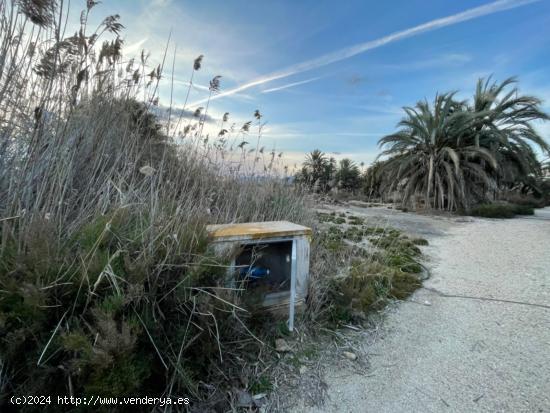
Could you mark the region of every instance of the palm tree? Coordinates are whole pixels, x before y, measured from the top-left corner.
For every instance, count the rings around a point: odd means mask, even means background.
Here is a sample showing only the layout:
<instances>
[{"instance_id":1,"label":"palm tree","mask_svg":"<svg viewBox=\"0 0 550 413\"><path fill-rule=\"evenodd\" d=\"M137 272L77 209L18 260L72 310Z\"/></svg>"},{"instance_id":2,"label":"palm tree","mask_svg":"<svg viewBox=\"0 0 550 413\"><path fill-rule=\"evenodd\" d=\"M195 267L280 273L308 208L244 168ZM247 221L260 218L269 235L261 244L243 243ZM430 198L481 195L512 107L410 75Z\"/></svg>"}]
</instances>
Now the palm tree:
<instances>
[{"instance_id":1,"label":"palm tree","mask_svg":"<svg viewBox=\"0 0 550 413\"><path fill-rule=\"evenodd\" d=\"M549 116L540 109L541 100L532 96L520 95L517 87L508 88L518 82L513 78L508 78L499 84L495 82L491 83L491 77L484 79L479 79L473 99L473 106L469 109L478 115L479 121L469 137L471 143L489 148L499 164L495 177L499 185L508 187L529 182L541 174L541 166L533 149L532 145L537 146L544 153L549 153L550 149L548 145L542 137L538 135L531 125L532 120L549 120Z\"/></svg>"},{"instance_id":2,"label":"palm tree","mask_svg":"<svg viewBox=\"0 0 550 413\"><path fill-rule=\"evenodd\" d=\"M544 160L541 165L542 165L542 173L543 177L550 177L550 158Z\"/></svg>"},{"instance_id":3,"label":"palm tree","mask_svg":"<svg viewBox=\"0 0 550 413\"><path fill-rule=\"evenodd\" d=\"M307 177L310 186L315 187L316 190L324 190L326 184L325 179L328 162L326 156L322 151L316 149L309 153L306 157L306 159L303 165L307 171Z\"/></svg>"},{"instance_id":4,"label":"palm tree","mask_svg":"<svg viewBox=\"0 0 550 413\"><path fill-rule=\"evenodd\" d=\"M472 183L482 183L489 187L494 186L494 181L487 169L480 166L479 161L485 161L490 168L497 168L497 163L493 155L484 147L472 145L462 138L475 125L476 119L467 109L465 103L454 100L454 92L436 96L432 106L426 101L418 102L414 108L408 107L404 108L406 115L398 124L401 128L398 132L384 137L379 142L380 146L388 148L378 156L391 156L380 169L386 174L387 182L391 182L390 191L401 185L403 190L403 203L408 203L413 195L423 194L426 206L443 209L467 208L473 197L481 196Z\"/></svg>"},{"instance_id":5,"label":"palm tree","mask_svg":"<svg viewBox=\"0 0 550 413\"><path fill-rule=\"evenodd\" d=\"M339 183L339 187L345 190L354 191L358 189L360 185L360 171L358 167L354 162L349 159L342 159L339 163L339 167L337 173L337 178Z\"/></svg>"},{"instance_id":6,"label":"palm tree","mask_svg":"<svg viewBox=\"0 0 550 413\"><path fill-rule=\"evenodd\" d=\"M387 148L380 156L390 156L381 169L392 190L401 184L403 191L403 202L408 202L413 195L424 194L426 206L449 209L466 208L473 202L487 199L497 193L498 188L531 183L534 177L540 176L541 169L532 145L537 145L544 153L549 153L549 146L535 131L531 125L533 120L548 120L549 116L540 109L541 101L535 97L520 95L516 87L509 89L516 81L513 77L498 84L490 79L478 81L472 104L455 100L453 93L437 95L432 106L425 102L420 102L413 108L405 108L406 116L398 125L402 128L394 134L386 136L379 141L380 145Z\"/></svg>"},{"instance_id":7,"label":"palm tree","mask_svg":"<svg viewBox=\"0 0 550 413\"><path fill-rule=\"evenodd\" d=\"M326 184L326 191L336 186L337 182L337 162L334 157L330 157L326 164L323 180Z\"/></svg>"},{"instance_id":8,"label":"palm tree","mask_svg":"<svg viewBox=\"0 0 550 413\"><path fill-rule=\"evenodd\" d=\"M364 173L362 178L363 182L363 190L366 195L371 199L377 198L381 198L383 194L382 193L383 191L384 177L381 171L383 168L384 161L377 161L372 164L368 166Z\"/></svg>"}]
</instances>

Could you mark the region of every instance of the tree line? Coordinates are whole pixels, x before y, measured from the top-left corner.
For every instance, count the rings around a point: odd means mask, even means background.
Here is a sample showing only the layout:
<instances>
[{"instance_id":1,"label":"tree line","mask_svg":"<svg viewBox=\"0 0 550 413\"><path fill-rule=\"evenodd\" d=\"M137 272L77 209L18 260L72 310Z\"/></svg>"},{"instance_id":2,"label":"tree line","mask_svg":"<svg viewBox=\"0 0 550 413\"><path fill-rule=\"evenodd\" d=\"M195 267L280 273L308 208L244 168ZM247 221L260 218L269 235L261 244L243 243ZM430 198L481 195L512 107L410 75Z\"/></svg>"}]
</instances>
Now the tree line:
<instances>
[{"instance_id":1,"label":"tree line","mask_svg":"<svg viewBox=\"0 0 550 413\"><path fill-rule=\"evenodd\" d=\"M305 185L315 192L327 192L335 189L339 189L350 192L357 192L362 187L363 177L360 167L362 168L364 164L357 165L353 160L345 158L337 162L334 157L329 157L319 149L315 149L310 153L306 155L306 159L299 172L295 176L296 182Z\"/></svg>"},{"instance_id":2,"label":"tree line","mask_svg":"<svg viewBox=\"0 0 550 413\"><path fill-rule=\"evenodd\" d=\"M548 189L548 182L545 178L545 164L539 160L540 154L544 158L550 154L550 146L532 125L536 121L547 121L550 117L541 109L542 101L536 97L521 94L516 86L516 78L509 78L500 83L489 78L479 79L472 100L459 100L456 92L437 94L432 102L420 101L413 107L404 107L405 115L398 124L398 131L380 139L379 144L382 150L374 163L363 173L356 164L348 159L341 160L339 164L318 150L309 153L296 180L304 183L317 192L327 191L337 188L354 192L360 191L373 198L395 197L404 205L450 210L467 209L474 205L495 200L505 193L513 192L542 197Z\"/></svg>"}]
</instances>

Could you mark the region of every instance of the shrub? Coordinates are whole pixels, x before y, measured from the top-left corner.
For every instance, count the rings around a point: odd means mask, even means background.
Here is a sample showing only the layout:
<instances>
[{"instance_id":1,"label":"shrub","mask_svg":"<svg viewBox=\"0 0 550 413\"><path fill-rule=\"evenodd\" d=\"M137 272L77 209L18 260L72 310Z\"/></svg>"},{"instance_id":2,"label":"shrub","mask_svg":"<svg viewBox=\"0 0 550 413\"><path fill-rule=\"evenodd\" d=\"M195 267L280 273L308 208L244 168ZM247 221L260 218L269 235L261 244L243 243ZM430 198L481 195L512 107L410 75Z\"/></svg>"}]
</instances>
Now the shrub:
<instances>
[{"instance_id":1,"label":"shrub","mask_svg":"<svg viewBox=\"0 0 550 413\"><path fill-rule=\"evenodd\" d=\"M513 205L512 204L514 213L518 215L534 215L534 207L533 207L528 204L524 204L526 205Z\"/></svg>"},{"instance_id":2,"label":"shrub","mask_svg":"<svg viewBox=\"0 0 550 413\"><path fill-rule=\"evenodd\" d=\"M411 242L416 245L425 246L429 245L429 243L426 239L420 238L414 238L410 240L412 241Z\"/></svg>"},{"instance_id":3,"label":"shrub","mask_svg":"<svg viewBox=\"0 0 550 413\"><path fill-rule=\"evenodd\" d=\"M470 210L470 215L475 216L489 218L513 218L515 214L513 209L510 205L502 204L483 204L475 207Z\"/></svg>"},{"instance_id":4,"label":"shrub","mask_svg":"<svg viewBox=\"0 0 550 413\"><path fill-rule=\"evenodd\" d=\"M532 207L527 206L523 205L505 204L483 204L475 207L470 210L470 215L475 216L489 218L512 218L516 215L533 215L534 211Z\"/></svg>"}]
</instances>

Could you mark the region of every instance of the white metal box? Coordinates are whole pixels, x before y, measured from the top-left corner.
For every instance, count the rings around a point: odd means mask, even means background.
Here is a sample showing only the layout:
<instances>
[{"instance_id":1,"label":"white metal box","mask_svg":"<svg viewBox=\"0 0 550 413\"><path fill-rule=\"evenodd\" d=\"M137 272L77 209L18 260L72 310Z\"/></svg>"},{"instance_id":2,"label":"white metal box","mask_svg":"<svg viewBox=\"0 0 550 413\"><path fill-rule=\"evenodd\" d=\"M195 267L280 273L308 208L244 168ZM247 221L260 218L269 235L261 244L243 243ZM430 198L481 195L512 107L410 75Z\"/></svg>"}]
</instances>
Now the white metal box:
<instances>
[{"instance_id":1,"label":"white metal box","mask_svg":"<svg viewBox=\"0 0 550 413\"><path fill-rule=\"evenodd\" d=\"M236 274L240 273L252 282L258 288L265 292L262 296L262 307L279 307L288 306L289 312L289 329L292 330L295 306L305 303L308 289L310 242L311 232L310 228L285 221L271 221L237 224L209 225L207 229L212 245L220 255L233 251L239 251L232 259L231 265L228 271L228 285L234 282Z\"/></svg>"}]
</instances>

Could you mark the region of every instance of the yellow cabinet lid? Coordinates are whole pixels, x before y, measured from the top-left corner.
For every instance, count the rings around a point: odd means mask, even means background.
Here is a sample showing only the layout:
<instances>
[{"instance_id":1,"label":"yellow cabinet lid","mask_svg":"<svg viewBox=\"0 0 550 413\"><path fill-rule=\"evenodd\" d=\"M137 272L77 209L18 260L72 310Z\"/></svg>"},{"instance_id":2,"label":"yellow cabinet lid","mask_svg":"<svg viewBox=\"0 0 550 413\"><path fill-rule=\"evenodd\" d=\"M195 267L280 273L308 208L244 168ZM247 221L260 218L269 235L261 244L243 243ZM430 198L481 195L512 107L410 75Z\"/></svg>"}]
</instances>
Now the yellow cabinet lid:
<instances>
[{"instance_id":1,"label":"yellow cabinet lid","mask_svg":"<svg viewBox=\"0 0 550 413\"><path fill-rule=\"evenodd\" d=\"M238 223L232 224L210 225L206 228L210 238L216 241L222 241L252 239L273 238L300 235L311 235L312 231L310 228L286 221L268 221L266 222Z\"/></svg>"}]
</instances>

